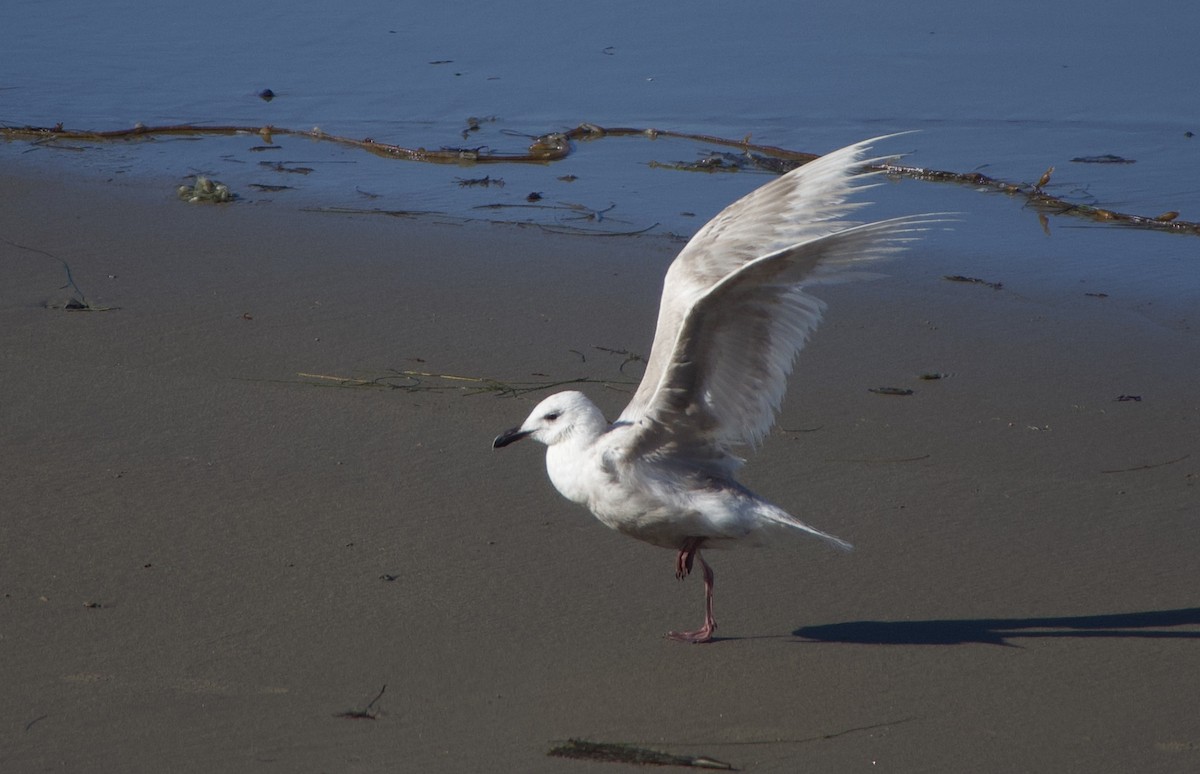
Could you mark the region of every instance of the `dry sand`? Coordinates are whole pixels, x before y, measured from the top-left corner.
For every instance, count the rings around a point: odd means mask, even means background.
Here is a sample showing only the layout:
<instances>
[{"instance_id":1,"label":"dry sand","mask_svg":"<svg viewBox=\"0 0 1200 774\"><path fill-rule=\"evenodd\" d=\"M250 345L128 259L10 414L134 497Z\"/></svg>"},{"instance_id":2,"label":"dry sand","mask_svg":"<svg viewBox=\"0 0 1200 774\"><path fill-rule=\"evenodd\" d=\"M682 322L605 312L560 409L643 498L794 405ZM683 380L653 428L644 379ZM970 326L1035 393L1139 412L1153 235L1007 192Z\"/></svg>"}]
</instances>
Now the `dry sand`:
<instances>
[{"instance_id":1,"label":"dry sand","mask_svg":"<svg viewBox=\"0 0 1200 774\"><path fill-rule=\"evenodd\" d=\"M0 772L621 771L622 765L547 758L552 745L573 737L715 758L747 771L1182 771L1200 768L1200 529L1200 339L1191 319L1155 317L1081 292L1047 300L942 280L961 266L932 243L878 282L825 289L832 314L800 361L779 429L744 469L748 485L859 547L847 556L803 540L775 551L714 553L720 642L692 647L660 639L665 630L700 623L700 582L675 583L671 554L610 532L551 490L534 444L491 452L492 435L520 421L540 395L467 394L471 384L426 377L415 390L336 386L298 373L374 377L397 369L511 381L600 380L583 387L615 415L638 368L600 347L646 353L661 274L678 246L663 238L580 239L513 227L448 225L292 212L274 205L192 206L130 188L7 178L0 190L0 688ZM95 311L64 311L66 272L54 257L64 259ZM881 385L914 389L906 398L868 392Z\"/></svg>"}]
</instances>

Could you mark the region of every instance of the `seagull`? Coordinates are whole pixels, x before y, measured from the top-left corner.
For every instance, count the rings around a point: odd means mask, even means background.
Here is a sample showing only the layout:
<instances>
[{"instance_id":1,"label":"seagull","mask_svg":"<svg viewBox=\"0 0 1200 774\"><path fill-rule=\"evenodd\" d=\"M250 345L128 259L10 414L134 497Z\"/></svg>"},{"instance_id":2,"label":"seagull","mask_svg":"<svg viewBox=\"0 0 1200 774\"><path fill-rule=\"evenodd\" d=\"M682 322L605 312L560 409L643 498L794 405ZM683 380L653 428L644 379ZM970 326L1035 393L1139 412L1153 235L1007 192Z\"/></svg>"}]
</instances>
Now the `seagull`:
<instances>
[{"instance_id":1,"label":"seagull","mask_svg":"<svg viewBox=\"0 0 1200 774\"><path fill-rule=\"evenodd\" d=\"M795 358L820 321L825 304L807 292L807 287L864 277L857 268L898 252L933 220L926 214L865 223L847 220L863 204L848 201L875 174L862 169L892 158L864 158L878 138L847 146L794 169L730 205L699 230L675 258L666 274L653 343L641 383L617 421L609 423L599 408L580 391L564 391L543 399L521 425L498 435L491 444L496 450L528 437L545 444L547 473L555 488L569 500L587 507L603 524L626 535L676 552L675 576L682 581L699 561L705 589L705 620L698 630L668 632L667 638L692 643L710 642L717 626L713 613L714 574L701 550L767 544L778 532L804 532L847 551L851 544L798 519L737 482L733 476L744 461L734 453L742 446L755 447L767 434L780 407Z\"/></svg>"}]
</instances>

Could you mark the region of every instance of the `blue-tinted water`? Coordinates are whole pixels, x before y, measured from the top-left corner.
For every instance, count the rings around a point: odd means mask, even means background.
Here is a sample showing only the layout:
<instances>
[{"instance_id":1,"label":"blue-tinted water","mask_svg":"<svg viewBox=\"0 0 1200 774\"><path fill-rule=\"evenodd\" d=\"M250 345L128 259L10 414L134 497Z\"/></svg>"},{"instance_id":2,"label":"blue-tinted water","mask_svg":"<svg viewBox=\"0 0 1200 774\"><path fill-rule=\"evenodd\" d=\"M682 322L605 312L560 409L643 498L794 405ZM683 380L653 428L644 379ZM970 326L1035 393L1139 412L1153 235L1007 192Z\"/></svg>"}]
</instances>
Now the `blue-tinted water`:
<instances>
[{"instance_id":1,"label":"blue-tinted water","mask_svg":"<svg viewBox=\"0 0 1200 774\"><path fill-rule=\"evenodd\" d=\"M1200 217L1200 132L1200 53L1194 39L1200 8L1182 4L1012 2L988 5L935 2L901 5L865 0L823 4L773 0L751 3L495 3L321 2L88 3L72 1L10 4L0 25L0 121L7 125L54 125L97 130L180 123L286 126L418 147L465 146L520 153L531 136L589 123L698 132L819 153L874 134L916 129L921 132L890 141L885 150L908 152L911 164L1032 182L1053 164L1050 193L1146 216L1177 209L1185 220ZM724 204L765 181L765 173L686 173L654 167L649 162L690 162L714 147L692 142L621 137L577 144L571 158L554 164L459 167L397 161L302 138L276 136L271 151L257 135L203 138L163 137L133 142L0 143L0 165L160 185L166 197L190 174L205 173L228 183L246 204L422 210L471 217L626 231L691 232ZM933 184L908 182L882 188L877 197L890 210L951 209L967 214L945 246L984 264L1017 254L1044 272L1047 236L1018 200ZM1166 234L1121 232L1056 218L1050 225L1057 266L1109 267L1113 281L1150 282L1167 293L1195 293L1200 240ZM1133 164L1079 164L1070 158L1104 154L1135 160ZM462 188L461 180L486 176L503 180L504 186ZM462 136L469 117L489 119ZM533 191L542 195L537 207L524 206ZM257 96L265 88L278 95L268 103ZM267 193L253 186L289 186Z\"/></svg>"}]
</instances>

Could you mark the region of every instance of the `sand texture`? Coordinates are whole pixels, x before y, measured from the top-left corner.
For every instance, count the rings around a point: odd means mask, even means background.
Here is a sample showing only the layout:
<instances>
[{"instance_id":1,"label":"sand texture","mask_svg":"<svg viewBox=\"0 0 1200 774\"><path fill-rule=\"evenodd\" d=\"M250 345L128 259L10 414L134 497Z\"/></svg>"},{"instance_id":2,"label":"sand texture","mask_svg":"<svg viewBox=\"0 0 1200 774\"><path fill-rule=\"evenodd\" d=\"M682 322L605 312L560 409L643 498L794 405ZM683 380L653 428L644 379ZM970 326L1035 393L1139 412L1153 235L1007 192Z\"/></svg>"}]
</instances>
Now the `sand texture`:
<instances>
[{"instance_id":1,"label":"sand texture","mask_svg":"<svg viewBox=\"0 0 1200 774\"><path fill-rule=\"evenodd\" d=\"M573 380L615 417L641 372L622 352L647 354L662 273L679 245L663 237L586 239L528 229L293 212L270 204L186 205L161 192L12 178L0 191L0 772L170 772L623 771L625 764L548 757L549 749L572 738L725 761L743 771L1151 772L1200 769L1200 529L1200 339L1191 320L1076 291L1051 298L942 279L962 267L934 241L879 281L823 289L832 312L800 360L778 428L743 470L746 484L814 524L856 543L849 555L803 539L770 551L714 552L718 642L692 647L661 639L665 630L697 626L703 609L700 580L674 581L672 554L612 533L553 491L534 443L492 452L492 436L520 422L544 392L509 388ZM92 311L61 309L73 295L62 260Z\"/></svg>"}]
</instances>

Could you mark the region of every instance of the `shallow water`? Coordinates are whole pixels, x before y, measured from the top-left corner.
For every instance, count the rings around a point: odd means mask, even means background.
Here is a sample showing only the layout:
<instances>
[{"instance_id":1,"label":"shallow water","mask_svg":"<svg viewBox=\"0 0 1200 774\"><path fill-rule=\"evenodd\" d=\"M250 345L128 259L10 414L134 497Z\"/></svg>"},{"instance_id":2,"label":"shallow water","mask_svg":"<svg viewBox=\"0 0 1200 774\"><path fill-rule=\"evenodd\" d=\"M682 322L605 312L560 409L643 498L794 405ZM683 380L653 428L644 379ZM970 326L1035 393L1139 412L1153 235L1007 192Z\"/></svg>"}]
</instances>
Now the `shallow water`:
<instances>
[{"instance_id":1,"label":"shallow water","mask_svg":"<svg viewBox=\"0 0 1200 774\"><path fill-rule=\"evenodd\" d=\"M507 14L493 4L263 2L250 4L218 0L175 8L135 2L22 4L7 12L0 36L0 123L108 130L147 124L275 125L418 147L465 146L519 154L533 136L590 124L683 130L819 153L861 138L902 130L921 130L881 146L916 165L1032 182L1054 165L1048 192L1076 201L1149 216L1176 209L1186 220L1200 220L1200 139L1187 136L1200 130L1192 96L1200 90L1200 70L1193 33L1200 9L1151 3L1134 13L1122 3L1058 4L1019 2L984 8L937 1L904 8L868 0L811 7L773 0L735 11L718 2L575 4L530 2ZM725 204L769 179L766 173L685 173L650 164L694 161L720 148L689 141L618 137L576 144L570 158L553 164L450 166L399 161L304 138L275 136L269 150L258 135L223 137L158 137L116 142L0 143L0 164L16 169L97 177L162 188L165 197L194 174L226 181L245 204L408 211L612 232L690 233ZM965 220L942 245L969 254L980 272L1015 255L1034 259L1020 264L1030 277L1108 266L1119 281L1175 294L1195 292L1197 238L1099 227L1054 217L1048 238L1019 200L936 183L885 186L876 197L888 211L956 210ZM1069 159L1106 154L1134 160L1133 164L1081 164ZM486 176L505 185L463 187L463 181ZM1051 243L1067 256L1041 260ZM463 136L470 116L487 119Z\"/></svg>"}]
</instances>

